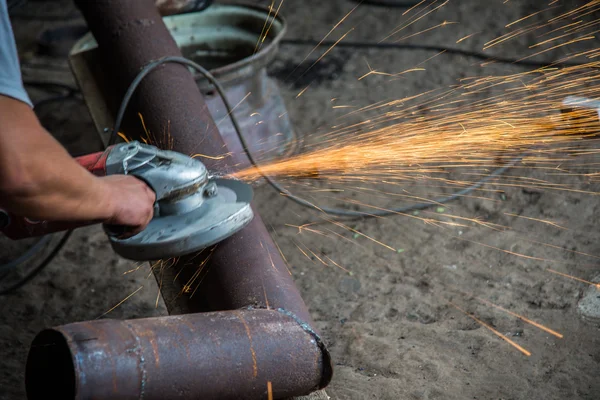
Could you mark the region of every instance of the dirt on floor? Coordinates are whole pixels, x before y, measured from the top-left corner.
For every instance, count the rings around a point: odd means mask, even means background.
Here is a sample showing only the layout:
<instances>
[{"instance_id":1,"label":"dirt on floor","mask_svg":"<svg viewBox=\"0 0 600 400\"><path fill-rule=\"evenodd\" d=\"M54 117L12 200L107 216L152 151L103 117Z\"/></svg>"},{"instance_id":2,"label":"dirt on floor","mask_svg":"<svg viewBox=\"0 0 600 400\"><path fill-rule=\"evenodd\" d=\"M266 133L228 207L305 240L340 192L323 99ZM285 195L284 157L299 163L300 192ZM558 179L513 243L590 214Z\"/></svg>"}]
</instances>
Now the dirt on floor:
<instances>
[{"instance_id":1,"label":"dirt on floor","mask_svg":"<svg viewBox=\"0 0 600 400\"><path fill-rule=\"evenodd\" d=\"M326 392L334 399L600 399L600 322L583 318L578 311L578 301L596 287L584 282L600 278L598 231L600 208L596 194L600 185L585 174L596 173L593 155L573 161L581 166L577 175L552 174L521 165L506 175L554 182L570 190L545 190L542 185L486 185L488 190L421 213L439 219L450 214L486 221L487 227L471 223L442 227L407 215L346 222L351 231L324 225L317 214L293 204L266 186L256 188L257 207L290 265L295 280L330 351L335 364L335 377ZM114 255L100 227L79 228L53 263L23 288L0 300L0 400L24 399L24 362L33 336L44 328L97 318L143 285L141 290L106 316L120 319L167 315L156 284L147 267L128 274L137 265ZM308 72L293 70L309 53L312 47L284 45L269 71L279 82L294 128L307 146L320 142L319 134L336 125L348 108L332 108L332 102L353 109L380 101L397 99L453 84L467 76L508 74L527 70L520 66L493 64L481 68L481 60L453 54L441 54L424 64L426 70L394 78L375 74L358 81L370 69L393 74L409 69L438 54L432 51L389 49L334 49ZM536 12L526 23L539 23L588 1L453 1L401 31L407 42L480 51L486 42L506 32L505 25ZM46 28L83 22L70 1L29 2L14 11L13 21L26 81L56 81L75 85L64 56L41 54L36 38ZM76 98L43 106L37 110L43 124L75 155L101 148L84 104ZM300 1L286 0L280 10L289 23L287 38L321 39L358 1ZM347 40L376 42L407 21L406 8L386 8L361 4L329 39L336 40L351 29ZM365 184L376 192L347 188L349 198L383 207L410 203L397 195L407 188L394 189L394 195L381 195L386 186ZM488 50L489 55L518 58L531 53L535 32ZM1 239L0 261L10 260L31 243L15 243ZM311 221L321 221L318 229L336 231L328 238L296 227ZM54 95L51 89L32 84L27 86L35 101ZM550 333L495 307L489 302L548 327ZM350 206L339 193L334 199L319 197L323 202L340 207ZM536 57L554 59L574 49L562 48ZM431 197L433 188L409 188L412 194ZM332 188L327 179L311 184L311 190ZM495 333L492 329L532 354L527 356ZM445 21L458 22L420 34L415 34ZM593 139L579 144L582 149L599 147ZM315 62L323 50L310 55L305 66ZM585 281L574 280L557 273L569 274ZM438 188L437 192L449 193L450 188ZM470 40L455 42L473 33ZM333 262L321 263L325 256ZM459 310L472 314L479 322Z\"/></svg>"}]
</instances>

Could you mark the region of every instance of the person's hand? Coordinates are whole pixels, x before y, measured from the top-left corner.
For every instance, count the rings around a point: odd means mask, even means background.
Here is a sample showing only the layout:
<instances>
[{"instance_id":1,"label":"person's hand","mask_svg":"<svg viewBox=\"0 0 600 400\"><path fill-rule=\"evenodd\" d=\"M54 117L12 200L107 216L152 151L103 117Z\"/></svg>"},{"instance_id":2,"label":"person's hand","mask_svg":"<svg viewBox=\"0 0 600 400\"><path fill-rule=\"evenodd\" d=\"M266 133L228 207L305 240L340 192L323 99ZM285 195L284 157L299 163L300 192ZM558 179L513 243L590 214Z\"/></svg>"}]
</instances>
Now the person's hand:
<instances>
[{"instance_id":1,"label":"person's hand","mask_svg":"<svg viewBox=\"0 0 600 400\"><path fill-rule=\"evenodd\" d=\"M153 207L156 197L154 191L144 182L132 176L124 175L113 175L100 178L104 186L105 197L107 195L107 204L110 204L110 217L105 222L106 224L127 226L132 229L127 233L134 235L144 229L153 217Z\"/></svg>"}]
</instances>

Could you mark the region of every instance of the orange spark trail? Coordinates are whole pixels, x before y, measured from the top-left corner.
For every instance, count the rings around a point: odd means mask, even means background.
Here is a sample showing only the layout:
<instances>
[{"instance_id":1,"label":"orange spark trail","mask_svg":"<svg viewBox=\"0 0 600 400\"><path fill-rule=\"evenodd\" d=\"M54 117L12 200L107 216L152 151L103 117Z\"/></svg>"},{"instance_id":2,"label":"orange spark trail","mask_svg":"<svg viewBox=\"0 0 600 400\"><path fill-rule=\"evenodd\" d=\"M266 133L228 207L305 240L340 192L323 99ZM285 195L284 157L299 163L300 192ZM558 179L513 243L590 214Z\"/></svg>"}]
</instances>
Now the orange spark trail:
<instances>
[{"instance_id":1,"label":"orange spark trail","mask_svg":"<svg viewBox=\"0 0 600 400\"><path fill-rule=\"evenodd\" d=\"M555 260L547 259L538 257L530 256L520 253L518 253L487 244L480 242L474 241L456 236L453 236L453 238L465 241L495 250L502 252L519 257L532 260L550 262L555 262Z\"/></svg>"},{"instance_id":2,"label":"orange spark trail","mask_svg":"<svg viewBox=\"0 0 600 400\"><path fill-rule=\"evenodd\" d=\"M477 32L473 33L463 37L456 41L456 44L460 43L465 40L472 37L473 36L478 33L479 33L481 32Z\"/></svg>"},{"instance_id":3,"label":"orange spark trail","mask_svg":"<svg viewBox=\"0 0 600 400\"><path fill-rule=\"evenodd\" d=\"M542 330L559 338L563 338L563 335L541 324L527 318L519 314L515 313L495 304L484 299L479 297L474 297L478 300L486 304L498 309L502 311L518 318L525 322L530 324Z\"/></svg>"},{"instance_id":4,"label":"orange spark trail","mask_svg":"<svg viewBox=\"0 0 600 400\"><path fill-rule=\"evenodd\" d=\"M442 27L450 25L458 24L458 22L453 22L445 21L435 26L434 26L415 33L414 34L406 35L394 41L396 43L409 38L414 37L433 30Z\"/></svg>"},{"instance_id":5,"label":"orange spark trail","mask_svg":"<svg viewBox=\"0 0 600 400\"><path fill-rule=\"evenodd\" d=\"M492 327L466 311L451 302L447 302L452 306L466 315L481 325L486 328L499 337L504 340L508 343L527 356L531 356L531 353L515 342Z\"/></svg>"},{"instance_id":6,"label":"orange spark trail","mask_svg":"<svg viewBox=\"0 0 600 400\"><path fill-rule=\"evenodd\" d=\"M510 23L505 26L505 27L509 27L516 24L521 22L534 16L549 10L557 7L552 7L536 12L517 20Z\"/></svg>"},{"instance_id":7,"label":"orange spark trail","mask_svg":"<svg viewBox=\"0 0 600 400\"><path fill-rule=\"evenodd\" d=\"M597 113L583 110L565 111L561 101L576 89L600 96L598 85L589 87L589 83L600 82L600 72L591 64L552 70L545 69L505 76L465 79L459 87L440 93L431 92L425 101L417 96L370 107L363 107L348 114L381 110L379 116L346 126L342 125L321 137L320 148L308 148L304 154L237 172L234 177L250 181L260 178L262 174L274 177L297 178L318 177L333 182L422 182L441 179L448 169L454 170L464 167L473 168L478 165L488 167L498 160L506 162L529 149L532 155L521 161L531 168L549 168L548 163L555 162L543 155L552 151L571 151L569 147L584 139L595 137L600 130ZM543 187L547 189L582 192L568 187L540 182L536 184L512 182L506 177L494 179L496 185L518 187ZM461 98L493 87L506 87L504 94L474 101ZM424 105L431 107L430 116L413 118L414 108ZM445 184L467 187L474 183L469 180L453 181L446 180ZM369 67L371 71L362 77L372 74L394 75L377 71ZM421 101L415 105L405 103Z\"/></svg>"},{"instance_id":8,"label":"orange spark trail","mask_svg":"<svg viewBox=\"0 0 600 400\"><path fill-rule=\"evenodd\" d=\"M274 1L276 0L273 0L268 8L268 14L263 25L259 38L256 44L254 52L256 53L259 49L262 43L261 39L263 36L268 24L269 20L269 18L274 7Z\"/></svg>"},{"instance_id":9,"label":"orange spark trail","mask_svg":"<svg viewBox=\"0 0 600 400\"><path fill-rule=\"evenodd\" d=\"M553 222L541 219L530 217L525 216L511 213L505 213L507 212L503 213L506 215L515 217L534 221L546 224L560 229L567 230L568 228L563 227Z\"/></svg>"},{"instance_id":10,"label":"orange spark trail","mask_svg":"<svg viewBox=\"0 0 600 400\"><path fill-rule=\"evenodd\" d=\"M124 133L120 132L118 132L117 135L123 139L126 143L129 143L130 140L129 139Z\"/></svg>"},{"instance_id":11,"label":"orange spark trail","mask_svg":"<svg viewBox=\"0 0 600 400\"><path fill-rule=\"evenodd\" d=\"M308 89L311 86L309 85L307 86L301 91L297 94L296 98L298 98L302 96Z\"/></svg>"},{"instance_id":12,"label":"orange spark trail","mask_svg":"<svg viewBox=\"0 0 600 400\"><path fill-rule=\"evenodd\" d=\"M143 285L136 290L132 293L119 302L114 306L107 311L102 314L95 319L99 319L104 316L111 312L122 304L138 292L143 288Z\"/></svg>"},{"instance_id":13,"label":"orange spark trail","mask_svg":"<svg viewBox=\"0 0 600 400\"><path fill-rule=\"evenodd\" d=\"M421 1L408 9L402 14L403 16L409 13L413 10L422 5L426 0L421 0Z\"/></svg>"},{"instance_id":14,"label":"orange spark trail","mask_svg":"<svg viewBox=\"0 0 600 400\"><path fill-rule=\"evenodd\" d=\"M565 277L574 280L579 281L579 282L594 286L599 290L600 290L600 283L596 283L579 278L575 276L564 273L554 270L548 268L546 271Z\"/></svg>"}]
</instances>

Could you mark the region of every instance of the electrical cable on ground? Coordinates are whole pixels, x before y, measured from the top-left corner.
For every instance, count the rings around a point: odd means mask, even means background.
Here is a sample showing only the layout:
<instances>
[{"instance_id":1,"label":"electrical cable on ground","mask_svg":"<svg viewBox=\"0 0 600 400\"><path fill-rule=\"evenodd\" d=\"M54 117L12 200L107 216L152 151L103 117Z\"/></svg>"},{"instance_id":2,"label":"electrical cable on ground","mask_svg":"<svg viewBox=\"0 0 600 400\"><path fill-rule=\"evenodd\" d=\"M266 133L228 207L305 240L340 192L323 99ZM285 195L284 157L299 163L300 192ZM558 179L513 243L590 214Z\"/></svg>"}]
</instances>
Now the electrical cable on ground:
<instances>
[{"instance_id":1,"label":"electrical cable on ground","mask_svg":"<svg viewBox=\"0 0 600 400\"><path fill-rule=\"evenodd\" d=\"M169 56L151 62L144 66L131 83L120 105L115 124L109 143L114 144L118 138L119 129L128 105L135 91L145 76L161 65L168 63L177 63L194 69L211 83L216 89L224 104L235 131L241 143L243 149L251 163L271 186L291 200L300 205L332 215L343 217L379 217L405 213L412 211L425 209L441 203L445 203L465 195L477 189L495 177L502 174L522 159L523 155L518 156L506 164L480 180L469 186L450 195L435 199L430 202L418 203L388 210L364 211L347 210L323 207L318 206L304 199L293 194L263 172L251 153L237 120L233 113L233 109L226 96L225 91L216 78L206 69L193 61L183 57Z\"/></svg>"},{"instance_id":2,"label":"electrical cable on ground","mask_svg":"<svg viewBox=\"0 0 600 400\"><path fill-rule=\"evenodd\" d=\"M52 262L55 257L62 249L68 240L71 235L73 231L71 230L65 233L57 245L46 257L42 262L25 276L19 280L19 281L7 288L0 290L0 296L8 295L20 288L26 284L38 274L47 266Z\"/></svg>"},{"instance_id":3,"label":"electrical cable on ground","mask_svg":"<svg viewBox=\"0 0 600 400\"><path fill-rule=\"evenodd\" d=\"M0 265L0 276L4 276L11 271L34 256L43 249L46 244L50 241L51 237L50 235L45 235L30 247L18 257L4 264Z\"/></svg>"},{"instance_id":4,"label":"electrical cable on ground","mask_svg":"<svg viewBox=\"0 0 600 400\"><path fill-rule=\"evenodd\" d=\"M426 45L403 43L387 43L340 41L322 41L310 39L297 39L292 38L288 39L282 39L279 44L284 45L309 46L316 46L320 45L328 47L366 49L390 49L419 50L443 52L447 54L453 54L494 62L519 66L540 68L549 67L571 67L584 65L584 63L574 62L553 62L529 60L523 60L508 58L498 57L475 51L464 50L455 48L433 45Z\"/></svg>"}]
</instances>

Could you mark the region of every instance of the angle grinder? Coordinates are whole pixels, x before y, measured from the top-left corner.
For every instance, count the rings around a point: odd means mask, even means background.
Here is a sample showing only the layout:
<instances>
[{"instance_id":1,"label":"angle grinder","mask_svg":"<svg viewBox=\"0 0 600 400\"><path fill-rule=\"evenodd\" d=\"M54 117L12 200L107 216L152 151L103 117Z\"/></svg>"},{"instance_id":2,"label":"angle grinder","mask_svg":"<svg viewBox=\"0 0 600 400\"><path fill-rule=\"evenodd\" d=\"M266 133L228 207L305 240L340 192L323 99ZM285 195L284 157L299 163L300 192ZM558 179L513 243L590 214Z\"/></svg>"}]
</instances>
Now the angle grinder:
<instances>
[{"instance_id":1,"label":"angle grinder","mask_svg":"<svg viewBox=\"0 0 600 400\"><path fill-rule=\"evenodd\" d=\"M125 237L127 227L103 225L114 251L125 258L141 261L155 260L180 256L192 253L215 244L239 231L253 219L253 213L250 205L253 195L251 186L240 181L210 177L206 167L200 161L177 152L159 149L153 146L136 142L116 144L103 152L77 157L76 161L96 176L123 174L135 176L150 186L156 194L153 218L144 230L130 237ZM85 226L91 223L71 223L56 221L37 221L13 215L0 209L0 231L12 239L28 238Z\"/></svg>"}]
</instances>

